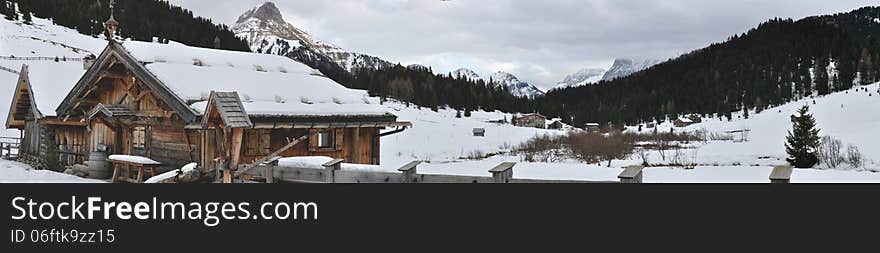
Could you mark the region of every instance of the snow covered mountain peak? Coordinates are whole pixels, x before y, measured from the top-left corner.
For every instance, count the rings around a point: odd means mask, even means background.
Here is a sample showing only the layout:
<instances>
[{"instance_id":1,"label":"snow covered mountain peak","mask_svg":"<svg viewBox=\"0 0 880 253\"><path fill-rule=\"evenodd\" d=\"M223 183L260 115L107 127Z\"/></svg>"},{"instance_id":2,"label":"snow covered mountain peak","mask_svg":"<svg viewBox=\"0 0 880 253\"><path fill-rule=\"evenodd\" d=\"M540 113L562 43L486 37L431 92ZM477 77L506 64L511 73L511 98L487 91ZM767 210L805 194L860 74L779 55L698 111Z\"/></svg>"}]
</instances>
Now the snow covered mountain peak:
<instances>
[{"instance_id":1,"label":"snow covered mountain peak","mask_svg":"<svg viewBox=\"0 0 880 253\"><path fill-rule=\"evenodd\" d=\"M644 70L662 62L662 60L653 59L649 59L638 61L631 59L616 59L609 70L605 74L602 80L609 81L618 78L625 77L637 72Z\"/></svg>"},{"instance_id":2,"label":"snow covered mountain peak","mask_svg":"<svg viewBox=\"0 0 880 253\"><path fill-rule=\"evenodd\" d=\"M579 70L578 72L566 76L564 80L558 83L555 89L584 86L589 84L593 84L598 82L602 80L607 71L605 69L595 68L587 68Z\"/></svg>"},{"instance_id":3,"label":"snow covered mountain peak","mask_svg":"<svg viewBox=\"0 0 880 253\"><path fill-rule=\"evenodd\" d=\"M239 37L244 38L249 44L253 52L280 55L290 57L313 54L320 54L347 71L352 71L359 68L367 68L376 69L391 66L391 63L372 56L347 51L337 46L316 39L303 30L286 21L277 6L271 2L267 2L259 6L247 11L240 16L232 27L232 31ZM297 59L301 61L306 61L311 59ZM302 51L310 51L305 53Z\"/></svg>"},{"instance_id":4,"label":"snow covered mountain peak","mask_svg":"<svg viewBox=\"0 0 880 253\"><path fill-rule=\"evenodd\" d=\"M277 7L273 2L267 2L262 5L246 12L240 17L236 23L242 23L246 22L250 18L255 18L259 20L271 21L278 23L285 23L282 15L280 11Z\"/></svg>"},{"instance_id":5,"label":"snow covered mountain peak","mask_svg":"<svg viewBox=\"0 0 880 253\"><path fill-rule=\"evenodd\" d=\"M450 73L452 77L463 78L465 78L469 80L477 80L482 79L476 72L470 69L466 68L460 68Z\"/></svg>"},{"instance_id":6,"label":"snow covered mountain peak","mask_svg":"<svg viewBox=\"0 0 880 253\"><path fill-rule=\"evenodd\" d=\"M546 93L533 85L527 82L522 81L512 74L503 71L499 71L491 74L491 80L496 84L500 86L505 87L514 95L519 97L532 98L543 96Z\"/></svg>"}]
</instances>

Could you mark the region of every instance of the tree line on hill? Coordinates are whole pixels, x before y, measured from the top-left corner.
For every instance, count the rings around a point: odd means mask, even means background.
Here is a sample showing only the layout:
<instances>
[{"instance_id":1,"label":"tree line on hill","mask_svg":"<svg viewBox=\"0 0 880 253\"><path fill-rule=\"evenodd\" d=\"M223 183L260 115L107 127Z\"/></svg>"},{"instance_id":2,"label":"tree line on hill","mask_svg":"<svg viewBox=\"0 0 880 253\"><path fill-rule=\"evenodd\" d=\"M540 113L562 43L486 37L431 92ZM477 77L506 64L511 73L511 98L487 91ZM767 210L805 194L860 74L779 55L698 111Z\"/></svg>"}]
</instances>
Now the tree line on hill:
<instances>
[{"instance_id":1,"label":"tree line on hill","mask_svg":"<svg viewBox=\"0 0 880 253\"><path fill-rule=\"evenodd\" d=\"M139 41L152 41L155 36L161 42L175 41L196 47L215 48L215 38L220 42L219 49L239 51L251 51L246 41L235 36L226 25L214 25L210 19L194 16L191 11L170 4L163 0L121 0L116 2L114 13L116 19L120 24L117 35ZM76 30L80 33L96 37L106 33L103 24L110 16L109 0L2 0L5 4L0 4L0 8L6 19L17 20L21 18L26 22L30 22L32 12L34 17L51 19L53 23ZM16 5L24 17L19 17L15 10Z\"/></svg>"},{"instance_id":2,"label":"tree line on hill","mask_svg":"<svg viewBox=\"0 0 880 253\"><path fill-rule=\"evenodd\" d=\"M799 21L788 19L773 19L744 34L733 36L723 43L718 43L671 60L630 76L600 83L596 85L550 91L543 97L538 99L536 107L543 113L561 117L576 126L591 122L633 124L645 121L672 119L684 114L715 115L729 119L733 111L761 110L803 98L850 89L855 85L868 84L880 80L880 23L876 18L880 17L880 7L866 7L849 13L807 18Z\"/></svg>"},{"instance_id":3,"label":"tree line on hill","mask_svg":"<svg viewBox=\"0 0 880 253\"><path fill-rule=\"evenodd\" d=\"M435 74L431 68L409 68L399 64L394 66L377 70L367 69L357 69L345 85L351 88L368 90L371 95L386 98L392 98L435 109L446 106L467 112L480 109L488 111L499 110L511 112L527 112L533 109L533 101L512 95L506 88L495 84L491 81L480 80L474 80L449 74Z\"/></svg>"},{"instance_id":4,"label":"tree line on hill","mask_svg":"<svg viewBox=\"0 0 880 253\"><path fill-rule=\"evenodd\" d=\"M741 111L747 116L751 110L760 112L768 108L801 99L846 90L856 86L880 81L880 7L865 7L849 13L812 17L796 21L789 19L772 19L747 32L684 55L630 76L602 82L595 85L554 90L535 100L522 99L504 93L502 88L482 80L470 80L434 73L429 69L411 69L400 66L385 69L356 71L352 76L334 79L351 88L365 89L378 96L391 97L429 107L448 106L458 109L496 109L512 112L537 112L553 117L560 117L568 124L580 126L590 122L617 125L631 125L648 121L672 119L685 115L713 116L732 120L732 112Z\"/></svg>"}]
</instances>

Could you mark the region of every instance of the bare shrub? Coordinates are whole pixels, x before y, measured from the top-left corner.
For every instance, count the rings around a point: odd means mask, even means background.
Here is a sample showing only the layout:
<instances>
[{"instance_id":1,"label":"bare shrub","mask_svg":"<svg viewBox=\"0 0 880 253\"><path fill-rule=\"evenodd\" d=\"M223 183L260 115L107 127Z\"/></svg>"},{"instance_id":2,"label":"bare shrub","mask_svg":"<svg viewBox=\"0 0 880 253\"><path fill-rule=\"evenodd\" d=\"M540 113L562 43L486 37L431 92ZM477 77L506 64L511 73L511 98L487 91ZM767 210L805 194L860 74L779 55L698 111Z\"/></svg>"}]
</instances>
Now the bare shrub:
<instances>
[{"instance_id":1,"label":"bare shrub","mask_svg":"<svg viewBox=\"0 0 880 253\"><path fill-rule=\"evenodd\" d=\"M824 164L830 168L836 168L842 164L845 159L841 153L841 149L843 145L842 141L841 141L829 136L824 136L821 140L818 152L818 156L820 161Z\"/></svg>"},{"instance_id":2,"label":"bare shrub","mask_svg":"<svg viewBox=\"0 0 880 253\"><path fill-rule=\"evenodd\" d=\"M847 146L846 156L846 160L849 164L855 168L859 168L863 167L864 163L863 155L861 153L858 147L851 144Z\"/></svg>"},{"instance_id":3,"label":"bare shrub","mask_svg":"<svg viewBox=\"0 0 880 253\"><path fill-rule=\"evenodd\" d=\"M545 135L537 136L518 146L515 151L518 154L522 157L524 161L531 162L562 162L565 158L565 151L560 137Z\"/></svg>"},{"instance_id":4,"label":"bare shrub","mask_svg":"<svg viewBox=\"0 0 880 253\"><path fill-rule=\"evenodd\" d=\"M642 147L635 149L635 154L639 157L642 162L642 165L646 167L650 166L649 157L650 159L650 152L647 148L643 147Z\"/></svg>"},{"instance_id":5,"label":"bare shrub","mask_svg":"<svg viewBox=\"0 0 880 253\"><path fill-rule=\"evenodd\" d=\"M620 159L625 159L632 155L634 144L626 139L624 135L614 133L606 135L595 133L576 133L568 136L566 143L573 156L582 161L589 163L593 163L607 160L609 168L613 160Z\"/></svg>"}]
</instances>

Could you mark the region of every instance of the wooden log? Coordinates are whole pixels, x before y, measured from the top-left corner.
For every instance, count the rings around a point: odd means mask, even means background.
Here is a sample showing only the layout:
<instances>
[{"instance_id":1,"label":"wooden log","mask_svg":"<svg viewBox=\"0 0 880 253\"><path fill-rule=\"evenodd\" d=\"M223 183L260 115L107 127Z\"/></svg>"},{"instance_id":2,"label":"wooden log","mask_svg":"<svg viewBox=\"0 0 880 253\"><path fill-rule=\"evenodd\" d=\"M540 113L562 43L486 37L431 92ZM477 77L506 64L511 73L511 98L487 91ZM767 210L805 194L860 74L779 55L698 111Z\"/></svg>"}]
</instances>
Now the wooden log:
<instances>
[{"instance_id":1,"label":"wooden log","mask_svg":"<svg viewBox=\"0 0 880 253\"><path fill-rule=\"evenodd\" d=\"M513 167L517 164L514 162L505 162L488 171L491 173L495 183L509 183L513 177Z\"/></svg>"}]
</instances>

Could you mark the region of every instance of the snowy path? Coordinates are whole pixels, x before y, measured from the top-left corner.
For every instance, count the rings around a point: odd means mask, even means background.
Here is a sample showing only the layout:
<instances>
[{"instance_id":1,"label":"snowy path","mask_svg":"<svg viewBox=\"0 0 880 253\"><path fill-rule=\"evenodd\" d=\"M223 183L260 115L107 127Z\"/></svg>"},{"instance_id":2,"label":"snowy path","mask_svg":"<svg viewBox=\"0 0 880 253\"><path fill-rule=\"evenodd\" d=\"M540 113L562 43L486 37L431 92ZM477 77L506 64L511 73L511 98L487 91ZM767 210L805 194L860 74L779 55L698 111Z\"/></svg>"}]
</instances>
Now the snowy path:
<instances>
[{"instance_id":1,"label":"snowy path","mask_svg":"<svg viewBox=\"0 0 880 253\"><path fill-rule=\"evenodd\" d=\"M83 178L56 172L45 170L34 170L28 165L16 162L5 160L0 160L0 183L104 183L104 181Z\"/></svg>"}]
</instances>

